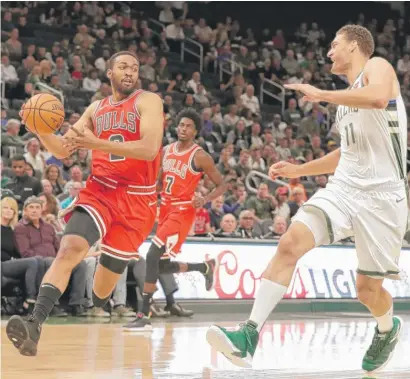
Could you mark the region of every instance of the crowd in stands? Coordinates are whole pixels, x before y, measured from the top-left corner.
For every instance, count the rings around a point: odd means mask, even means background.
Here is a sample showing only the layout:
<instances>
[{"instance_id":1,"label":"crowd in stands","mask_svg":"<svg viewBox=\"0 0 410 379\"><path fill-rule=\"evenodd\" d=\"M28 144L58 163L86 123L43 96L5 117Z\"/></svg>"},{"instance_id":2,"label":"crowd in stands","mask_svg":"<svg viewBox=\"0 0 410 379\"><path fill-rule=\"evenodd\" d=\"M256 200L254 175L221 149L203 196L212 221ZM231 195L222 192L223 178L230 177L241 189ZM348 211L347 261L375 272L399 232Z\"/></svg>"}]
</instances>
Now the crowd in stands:
<instances>
[{"instance_id":1,"label":"crowd in stands","mask_svg":"<svg viewBox=\"0 0 410 379\"><path fill-rule=\"evenodd\" d=\"M285 92L285 112L278 106L260 103L260 84L266 79L281 85L288 83L309 83L323 89L347 88L347 82L330 73L331 65L326 58L327 49L333 35L326 34L317 23L296 25L293 34L286 34L281 30L243 30L239 22L226 15L218 15L219 20L207 20L191 16L188 2L157 2L157 20L164 25L162 30L152 30L147 16L120 3L98 2L68 2L54 3L51 9L46 2L3 2L2 7L1 47L2 105L1 113L2 263L2 287L4 274L11 278L25 273L26 297L23 307L30 308L36 293L33 284L39 282L54 258L59 246L59 238L64 227L58 218L58 212L68 206L84 185L90 172L91 151L81 149L63 160L58 160L45 150L36 136L26 131L17 116L21 105L35 93L48 92L64 97L67 118L59 132L62 136L79 118L81 113L91 102L111 95L111 89L105 74L109 57L117 51L128 50L138 54L140 65L139 87L156 93L163 98L166 115L164 145L176 140L176 114L185 107L192 107L201 113L203 122L197 141L214 159L229 185L226 193L198 210L190 235L254 239L278 240L288 227L291 218L308 198L327 183L327 175L292 179L279 185L264 180L253 172L267 174L270 165L281 160L299 164L321 157L339 147L340 139L335 123L336 106L329 104L311 104L293 92ZM376 54L389 60L396 69L406 107L410 112L410 41L409 24L403 19L390 19L382 26L360 14L356 22L369 28L376 42ZM105 310L93 308L90 298L93 274L99 253L93 250L74 271L69 297L69 304L74 315L107 315ZM204 47L204 70L200 73L198 63L179 63L181 43L186 37L198 41ZM114 312L121 316L135 314L126 307L125 292L127 272L114 293ZM173 307L172 290L176 280L164 277L169 312L179 314ZM234 61L237 69L228 77L224 74L220 82L219 66ZM134 263L128 269L141 284L141 264ZM206 176L201 182L199 190L204 195L213 189ZM407 167L410 171L410 132L409 128ZM57 306L55 314L65 314Z\"/></svg>"}]
</instances>

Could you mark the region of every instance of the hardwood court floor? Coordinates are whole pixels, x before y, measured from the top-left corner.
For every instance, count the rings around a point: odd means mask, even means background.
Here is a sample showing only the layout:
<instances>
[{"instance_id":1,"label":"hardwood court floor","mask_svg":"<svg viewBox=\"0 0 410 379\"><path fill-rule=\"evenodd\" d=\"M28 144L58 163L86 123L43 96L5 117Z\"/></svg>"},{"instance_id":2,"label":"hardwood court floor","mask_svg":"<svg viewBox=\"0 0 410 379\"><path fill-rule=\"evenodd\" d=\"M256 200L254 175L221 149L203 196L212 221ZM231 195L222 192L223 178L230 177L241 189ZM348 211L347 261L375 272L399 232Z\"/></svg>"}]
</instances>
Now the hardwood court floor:
<instances>
[{"instance_id":1,"label":"hardwood court floor","mask_svg":"<svg viewBox=\"0 0 410 379\"><path fill-rule=\"evenodd\" d=\"M366 376L360 369L361 359L373 335L374 322L370 318L343 316L339 318L322 315L316 316L308 315L288 315L290 320L286 320L287 315L280 315L281 320L266 323L255 358L253 370L240 369L232 365L222 356L212 351L204 338L209 322L171 320L155 324L155 330L150 334L124 333L119 323L96 323L48 325L44 327L37 358L20 356L5 335L5 321L2 322L1 349L2 378L7 379L150 379L232 379L265 378L318 379L329 378L336 379L373 378L393 379L397 378L410 379L410 315L403 316L404 328L396 353L385 370L377 376ZM228 327L235 326L237 322L219 323ZM214 319L224 319L223 315L217 315Z\"/></svg>"}]
</instances>

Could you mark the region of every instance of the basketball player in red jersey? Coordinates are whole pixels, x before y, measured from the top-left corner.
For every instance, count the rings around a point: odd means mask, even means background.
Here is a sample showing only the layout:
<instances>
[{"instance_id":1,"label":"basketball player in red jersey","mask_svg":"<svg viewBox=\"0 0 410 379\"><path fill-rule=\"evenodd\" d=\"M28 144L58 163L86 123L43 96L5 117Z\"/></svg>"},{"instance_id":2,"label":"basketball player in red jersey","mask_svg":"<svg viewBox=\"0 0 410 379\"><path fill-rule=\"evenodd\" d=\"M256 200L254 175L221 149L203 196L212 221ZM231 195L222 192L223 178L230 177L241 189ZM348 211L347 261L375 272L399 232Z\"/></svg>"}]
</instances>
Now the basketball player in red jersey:
<instances>
[{"instance_id":1,"label":"basketball player in red jersey","mask_svg":"<svg viewBox=\"0 0 410 379\"><path fill-rule=\"evenodd\" d=\"M201 118L194 109L187 109L180 112L177 118L178 128L177 126L178 141L165 147L162 160L162 172L160 176L160 181L162 185L160 214L157 231L146 257L146 275L143 293L143 310L134 321L124 327L128 330L152 330L149 318L152 298L155 291L159 273L176 273L192 271L199 271L204 275L206 290L211 290L213 284L214 272L216 264L214 259L201 263L183 263L169 260L179 253L195 219L196 208L200 208L205 204L224 193L226 189L226 185L211 156L198 145L193 142L201 125ZM207 175L216 187L209 195L203 197L195 191L203 175Z\"/></svg>"},{"instance_id":2,"label":"basketball player in red jersey","mask_svg":"<svg viewBox=\"0 0 410 379\"><path fill-rule=\"evenodd\" d=\"M111 82L113 95L90 105L80 119L64 137L53 135L39 135L46 149L59 159L69 156L75 149L84 148L92 150L92 171L85 187L62 216L67 223L58 253L52 265L44 277L33 312L27 322L17 316L12 317L8 322L6 330L9 338L22 355L36 356L42 325L67 286L72 269L83 260L88 251L97 241L102 240L101 246L102 254L94 277L93 302L96 307L103 307L111 296L112 291L130 259L135 258L139 247L151 231L155 220L157 203L156 184L160 166L164 119L162 100L155 94L136 89L139 69L138 57L129 52L120 52L111 57L107 74Z\"/></svg>"}]
</instances>

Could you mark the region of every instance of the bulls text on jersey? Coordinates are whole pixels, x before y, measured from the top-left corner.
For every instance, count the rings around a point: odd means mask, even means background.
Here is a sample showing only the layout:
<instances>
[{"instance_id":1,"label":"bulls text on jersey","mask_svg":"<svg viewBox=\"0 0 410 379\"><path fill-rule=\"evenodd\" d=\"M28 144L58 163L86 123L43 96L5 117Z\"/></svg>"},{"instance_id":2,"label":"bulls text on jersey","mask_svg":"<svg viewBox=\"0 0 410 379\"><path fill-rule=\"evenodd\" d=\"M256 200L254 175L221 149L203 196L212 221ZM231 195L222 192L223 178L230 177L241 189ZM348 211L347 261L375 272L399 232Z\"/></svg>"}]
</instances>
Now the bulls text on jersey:
<instances>
[{"instance_id":1,"label":"bulls text on jersey","mask_svg":"<svg viewBox=\"0 0 410 379\"><path fill-rule=\"evenodd\" d=\"M110 111L112 112L107 112L97 117L95 122L96 128L96 133L98 138L101 134L103 132L111 130L126 130L132 133L136 133L136 123L137 117L134 112L114 111Z\"/></svg>"},{"instance_id":2,"label":"bulls text on jersey","mask_svg":"<svg viewBox=\"0 0 410 379\"><path fill-rule=\"evenodd\" d=\"M183 179L187 178L186 177L186 174L189 168L188 164L182 162L182 161L176 159L170 158L172 159L166 159L164 156L163 163L163 172L166 173L173 173Z\"/></svg>"}]
</instances>

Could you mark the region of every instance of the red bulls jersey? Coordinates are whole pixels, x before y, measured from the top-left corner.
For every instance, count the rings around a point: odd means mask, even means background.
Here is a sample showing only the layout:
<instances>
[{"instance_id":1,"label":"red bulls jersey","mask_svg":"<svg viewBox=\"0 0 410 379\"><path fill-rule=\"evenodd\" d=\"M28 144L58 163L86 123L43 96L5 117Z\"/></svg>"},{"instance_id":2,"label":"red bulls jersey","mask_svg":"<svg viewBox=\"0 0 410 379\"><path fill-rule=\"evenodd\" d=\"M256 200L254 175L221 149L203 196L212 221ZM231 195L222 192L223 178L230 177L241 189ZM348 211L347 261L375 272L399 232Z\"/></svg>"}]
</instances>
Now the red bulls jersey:
<instances>
[{"instance_id":1,"label":"red bulls jersey","mask_svg":"<svg viewBox=\"0 0 410 379\"><path fill-rule=\"evenodd\" d=\"M178 143L176 142L167 146L164 153L162 165L162 186L161 199L166 203L190 201L194 195L195 191L202 176L202 172L196 170L193 160L196 152L202 148L196 144L187 150L180 153L177 148Z\"/></svg>"},{"instance_id":2,"label":"red bulls jersey","mask_svg":"<svg viewBox=\"0 0 410 379\"><path fill-rule=\"evenodd\" d=\"M93 123L94 133L98 138L115 142L127 142L140 140L140 116L138 112L136 104L139 96L145 91L137 90L127 98L115 103L111 95L100 102L95 111L93 117ZM114 180L119 183L127 183L142 186L150 186L156 183L160 166L161 154L160 150L153 161L138 160L115 155L96 150L92 152L92 175L99 177L103 177Z\"/></svg>"}]
</instances>

